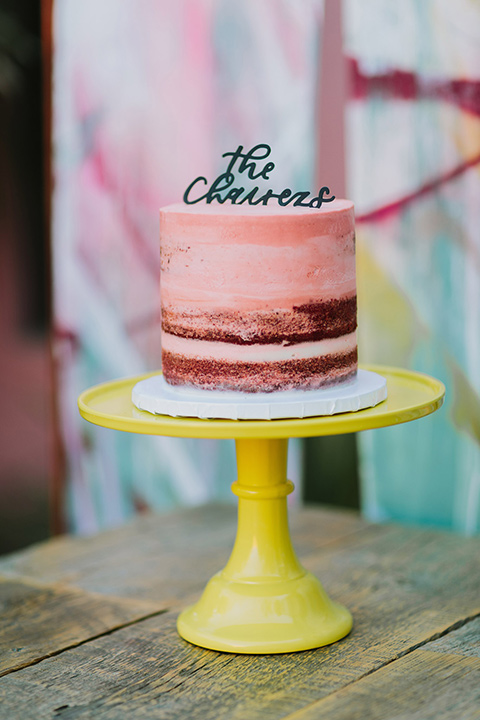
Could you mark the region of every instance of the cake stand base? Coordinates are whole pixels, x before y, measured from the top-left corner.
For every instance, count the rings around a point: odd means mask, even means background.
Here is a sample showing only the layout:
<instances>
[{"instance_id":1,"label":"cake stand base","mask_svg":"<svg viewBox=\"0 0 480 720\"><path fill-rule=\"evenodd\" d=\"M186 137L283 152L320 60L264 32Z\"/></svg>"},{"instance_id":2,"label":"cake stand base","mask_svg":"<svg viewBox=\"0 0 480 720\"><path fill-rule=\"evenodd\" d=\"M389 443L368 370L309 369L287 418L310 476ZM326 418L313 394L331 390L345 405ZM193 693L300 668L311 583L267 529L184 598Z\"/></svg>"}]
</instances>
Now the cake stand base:
<instances>
[{"instance_id":1,"label":"cake stand base","mask_svg":"<svg viewBox=\"0 0 480 720\"><path fill-rule=\"evenodd\" d=\"M231 556L225 568L210 580L200 600L180 614L177 625L179 634L191 643L214 650L238 653L271 654L312 649L335 642L348 634L352 626L352 617L346 608L330 599L318 580L301 566L292 547L288 528L286 496L293 490L293 484L286 479L287 440L250 439L236 441L237 451L238 480L231 488L239 499L237 536Z\"/></svg>"},{"instance_id":2,"label":"cake stand base","mask_svg":"<svg viewBox=\"0 0 480 720\"><path fill-rule=\"evenodd\" d=\"M319 581L307 571L303 576L292 580L267 583L237 583L227 580L221 572L210 580L199 602L182 612L178 619L177 626L179 634L186 640L201 647L226 652L256 654L273 654L312 649L333 643L347 635L352 627L352 616L345 607L330 600Z\"/></svg>"}]
</instances>

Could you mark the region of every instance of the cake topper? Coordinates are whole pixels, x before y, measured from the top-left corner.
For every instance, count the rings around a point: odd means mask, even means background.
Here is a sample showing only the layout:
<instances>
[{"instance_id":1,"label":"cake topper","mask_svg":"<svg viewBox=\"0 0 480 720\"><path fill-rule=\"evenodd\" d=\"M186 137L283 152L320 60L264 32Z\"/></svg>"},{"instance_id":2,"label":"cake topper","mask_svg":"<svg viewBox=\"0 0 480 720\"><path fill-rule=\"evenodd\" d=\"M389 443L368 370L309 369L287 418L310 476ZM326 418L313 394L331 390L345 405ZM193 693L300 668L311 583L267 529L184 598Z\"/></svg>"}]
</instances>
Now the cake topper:
<instances>
[{"instance_id":1,"label":"cake topper","mask_svg":"<svg viewBox=\"0 0 480 720\"><path fill-rule=\"evenodd\" d=\"M187 188L183 197L184 202L190 205L205 201L208 205L215 200L222 205L229 200L232 204L267 205L270 199L276 199L280 206L286 206L291 203L295 206L318 208L324 203L333 201L335 196L330 196L330 190L326 185L319 189L318 195L312 198L309 191L293 192L289 187L276 194L272 189L267 189L263 194L257 195L260 190L258 184L248 191L244 186L232 187L235 180L234 169L240 174L245 173L250 180L257 180L268 181L270 172L275 168L275 162L269 161L260 166L271 154L271 147L266 144L257 144L249 151L243 152L244 148L240 144L235 151L223 153L222 157L230 158L226 170L217 177L203 195L194 197L192 191L200 182L207 187L208 183L206 178L202 176L197 177Z\"/></svg>"}]
</instances>

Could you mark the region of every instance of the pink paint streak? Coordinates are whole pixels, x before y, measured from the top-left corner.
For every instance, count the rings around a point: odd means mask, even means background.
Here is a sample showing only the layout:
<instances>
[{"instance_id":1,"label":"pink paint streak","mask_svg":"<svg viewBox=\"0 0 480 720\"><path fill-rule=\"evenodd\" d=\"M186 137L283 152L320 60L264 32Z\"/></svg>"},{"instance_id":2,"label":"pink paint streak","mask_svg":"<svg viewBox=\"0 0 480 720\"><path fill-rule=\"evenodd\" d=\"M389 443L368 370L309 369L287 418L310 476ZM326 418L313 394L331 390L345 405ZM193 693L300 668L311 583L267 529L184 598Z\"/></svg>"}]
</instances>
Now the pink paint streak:
<instances>
[{"instance_id":1,"label":"pink paint streak","mask_svg":"<svg viewBox=\"0 0 480 720\"><path fill-rule=\"evenodd\" d=\"M418 199L434 192L447 182L454 179L462 174L470 168L480 164L480 155L477 155L448 172L433 180L423 185L414 192L404 196L393 202L371 211L360 215L355 218L357 224L383 220L392 215L398 214L402 209Z\"/></svg>"},{"instance_id":2,"label":"pink paint streak","mask_svg":"<svg viewBox=\"0 0 480 720\"><path fill-rule=\"evenodd\" d=\"M445 101L455 105L465 111L480 117L480 80L461 79L447 80L427 78L415 73L394 69L378 75L366 75L361 71L358 61L354 58L349 58L352 94L353 99L364 99L373 95L380 95L404 100L433 99Z\"/></svg>"}]
</instances>

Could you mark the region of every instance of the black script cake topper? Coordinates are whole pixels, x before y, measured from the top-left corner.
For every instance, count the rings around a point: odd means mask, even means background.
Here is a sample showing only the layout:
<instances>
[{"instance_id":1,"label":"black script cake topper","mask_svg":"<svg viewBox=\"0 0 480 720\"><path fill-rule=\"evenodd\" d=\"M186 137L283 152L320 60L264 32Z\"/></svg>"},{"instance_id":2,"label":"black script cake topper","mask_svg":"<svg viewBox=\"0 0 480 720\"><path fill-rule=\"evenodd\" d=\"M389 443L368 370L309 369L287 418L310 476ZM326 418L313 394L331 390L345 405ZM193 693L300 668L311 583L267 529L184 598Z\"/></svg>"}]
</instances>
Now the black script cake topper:
<instances>
[{"instance_id":1,"label":"black script cake topper","mask_svg":"<svg viewBox=\"0 0 480 720\"><path fill-rule=\"evenodd\" d=\"M243 152L244 148L241 144L234 152L223 153L222 157L231 158L225 171L216 178L205 193L198 196L194 191L194 187L198 194L198 185L209 186L206 178L202 176L197 177L187 188L183 197L185 203L191 205L204 201L210 205L214 200L221 204L229 201L233 204L266 205L270 199L276 199L280 206L286 206L291 203L295 206L318 208L324 203L333 201L335 196L330 196L330 190L326 185L320 189L317 196L312 198L309 191L294 192L288 188L276 193L271 189L267 189L263 194L257 195L260 191L258 184L248 191L244 186L232 187L235 181L234 168L239 175L245 173L250 180L270 180L269 174L275 167L275 163L268 161L258 170L257 165L266 160L271 155L271 147L266 144L257 144L249 151Z\"/></svg>"}]
</instances>

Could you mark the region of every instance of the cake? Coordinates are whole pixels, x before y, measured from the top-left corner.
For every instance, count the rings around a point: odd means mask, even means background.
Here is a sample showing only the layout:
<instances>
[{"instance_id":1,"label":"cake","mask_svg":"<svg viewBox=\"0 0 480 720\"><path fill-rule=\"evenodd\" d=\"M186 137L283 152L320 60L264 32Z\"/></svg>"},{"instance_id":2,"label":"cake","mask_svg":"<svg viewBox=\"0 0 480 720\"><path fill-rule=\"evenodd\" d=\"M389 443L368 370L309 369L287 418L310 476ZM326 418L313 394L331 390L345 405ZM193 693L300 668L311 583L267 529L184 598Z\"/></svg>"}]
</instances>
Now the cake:
<instances>
[{"instance_id":1,"label":"cake","mask_svg":"<svg viewBox=\"0 0 480 720\"><path fill-rule=\"evenodd\" d=\"M353 203L337 199L318 208L259 205L251 206L213 203L169 205L160 211L162 350L162 369L165 380L170 386L251 393L317 389L353 381L357 371L355 246Z\"/></svg>"}]
</instances>

